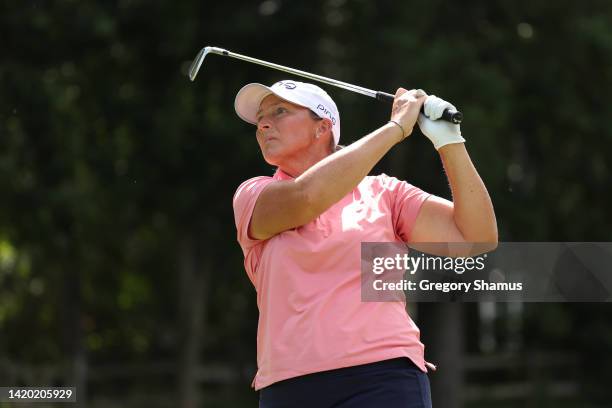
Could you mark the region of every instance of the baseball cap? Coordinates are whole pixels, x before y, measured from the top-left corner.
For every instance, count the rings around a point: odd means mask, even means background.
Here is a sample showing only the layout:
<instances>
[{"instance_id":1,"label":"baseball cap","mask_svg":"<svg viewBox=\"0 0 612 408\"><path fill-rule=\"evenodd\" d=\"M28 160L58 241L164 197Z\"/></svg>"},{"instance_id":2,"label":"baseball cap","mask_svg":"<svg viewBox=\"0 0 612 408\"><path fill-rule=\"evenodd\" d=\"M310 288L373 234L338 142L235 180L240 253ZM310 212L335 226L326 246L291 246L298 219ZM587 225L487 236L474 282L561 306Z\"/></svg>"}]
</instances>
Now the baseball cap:
<instances>
[{"instance_id":1,"label":"baseball cap","mask_svg":"<svg viewBox=\"0 0 612 408\"><path fill-rule=\"evenodd\" d=\"M270 94L274 94L280 98L295 104L309 109L314 112L318 117L331 119L332 125L332 133L336 146L340 138L340 116L336 105L332 99L324 90L317 86L312 84L290 80L283 80L276 83L269 87L258 83L251 83L246 85L240 89L236 96L234 105L236 112L240 118L249 123L256 124L257 120L257 112L263 99Z\"/></svg>"}]
</instances>

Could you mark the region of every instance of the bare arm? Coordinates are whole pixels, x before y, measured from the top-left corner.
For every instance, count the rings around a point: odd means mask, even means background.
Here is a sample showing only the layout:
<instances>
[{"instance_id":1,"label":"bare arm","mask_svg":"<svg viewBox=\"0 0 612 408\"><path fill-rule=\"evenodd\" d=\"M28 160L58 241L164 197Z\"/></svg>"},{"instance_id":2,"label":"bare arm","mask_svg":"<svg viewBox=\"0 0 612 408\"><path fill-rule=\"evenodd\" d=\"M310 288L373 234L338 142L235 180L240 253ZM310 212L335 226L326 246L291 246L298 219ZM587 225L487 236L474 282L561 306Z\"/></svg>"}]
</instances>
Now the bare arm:
<instances>
[{"instance_id":1,"label":"bare arm","mask_svg":"<svg viewBox=\"0 0 612 408\"><path fill-rule=\"evenodd\" d=\"M424 203L412 232L411 241L418 242L448 242L497 243L498 237L496 218L491 200L485 186L473 164L463 143L455 143L441 147L439 151L448 179L452 193L453 202L437 197L432 197Z\"/></svg>"},{"instance_id":2,"label":"bare arm","mask_svg":"<svg viewBox=\"0 0 612 408\"><path fill-rule=\"evenodd\" d=\"M343 149L323 159L308 169L294 180L271 183L261 192L254 209L249 230L250 236L257 239L267 239L283 231L303 225L311 221L355 188L374 166L393 146L411 133L425 97L401 88L397 91L391 118L401 123L406 135L402 134L399 126L389 123Z\"/></svg>"},{"instance_id":3,"label":"bare arm","mask_svg":"<svg viewBox=\"0 0 612 408\"><path fill-rule=\"evenodd\" d=\"M392 124L387 124L345 148L321 160L294 180L270 183L260 195L255 206L250 226L250 235L257 239L266 239L280 232L303 225L311 221L355 188L374 166L402 137L399 127Z\"/></svg>"}]
</instances>

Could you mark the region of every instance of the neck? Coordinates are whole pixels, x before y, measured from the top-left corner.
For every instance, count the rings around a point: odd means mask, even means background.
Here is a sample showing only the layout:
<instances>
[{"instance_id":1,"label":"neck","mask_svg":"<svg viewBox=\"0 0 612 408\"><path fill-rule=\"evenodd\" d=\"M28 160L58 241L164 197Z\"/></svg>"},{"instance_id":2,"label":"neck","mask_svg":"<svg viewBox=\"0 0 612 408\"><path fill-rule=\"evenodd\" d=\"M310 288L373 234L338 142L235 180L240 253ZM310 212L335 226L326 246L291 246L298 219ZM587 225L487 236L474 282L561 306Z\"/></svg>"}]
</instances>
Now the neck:
<instances>
[{"instance_id":1,"label":"neck","mask_svg":"<svg viewBox=\"0 0 612 408\"><path fill-rule=\"evenodd\" d=\"M306 160L294 161L281 164L278 167L284 172L294 178L298 177L315 164L319 161L325 157L320 157L319 159L313 160Z\"/></svg>"},{"instance_id":2,"label":"neck","mask_svg":"<svg viewBox=\"0 0 612 408\"><path fill-rule=\"evenodd\" d=\"M323 159L329 155L330 153L326 151L322 151L315 154L303 155L296 157L290 158L278 164L278 167L284 172L294 178L297 178L315 164Z\"/></svg>"}]
</instances>

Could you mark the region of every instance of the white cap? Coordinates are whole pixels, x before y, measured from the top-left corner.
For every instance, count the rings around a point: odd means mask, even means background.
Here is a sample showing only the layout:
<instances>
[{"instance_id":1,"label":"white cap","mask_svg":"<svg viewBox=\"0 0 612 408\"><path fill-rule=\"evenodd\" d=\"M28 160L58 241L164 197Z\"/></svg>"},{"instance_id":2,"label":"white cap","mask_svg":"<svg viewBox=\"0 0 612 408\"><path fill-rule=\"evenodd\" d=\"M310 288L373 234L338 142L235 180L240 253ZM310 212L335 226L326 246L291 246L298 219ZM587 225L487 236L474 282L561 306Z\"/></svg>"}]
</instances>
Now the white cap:
<instances>
[{"instance_id":1,"label":"white cap","mask_svg":"<svg viewBox=\"0 0 612 408\"><path fill-rule=\"evenodd\" d=\"M257 83L250 83L241 88L237 94L235 100L235 110L239 117L249 123L256 124L257 120L257 112L263 99L270 94L274 94L283 99L290 102L309 109L322 118L330 119L332 123L332 133L336 146L340 138L340 117L336 105L329 95L322 89L316 85L290 80L284 80L276 83L270 87Z\"/></svg>"}]
</instances>

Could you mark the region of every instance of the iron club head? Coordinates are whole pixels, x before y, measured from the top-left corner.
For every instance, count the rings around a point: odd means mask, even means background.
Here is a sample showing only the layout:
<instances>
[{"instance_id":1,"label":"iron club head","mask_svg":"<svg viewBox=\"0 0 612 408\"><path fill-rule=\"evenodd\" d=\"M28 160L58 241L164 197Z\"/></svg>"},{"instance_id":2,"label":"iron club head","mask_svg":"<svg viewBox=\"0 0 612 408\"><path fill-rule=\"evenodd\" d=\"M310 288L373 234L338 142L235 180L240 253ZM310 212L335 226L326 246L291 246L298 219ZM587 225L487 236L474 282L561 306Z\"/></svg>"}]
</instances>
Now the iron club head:
<instances>
[{"instance_id":1,"label":"iron club head","mask_svg":"<svg viewBox=\"0 0 612 408\"><path fill-rule=\"evenodd\" d=\"M191 81L194 81L197 74L206 56L211 50L212 47L207 47L202 48L201 50L193 61L189 69L189 77Z\"/></svg>"},{"instance_id":2,"label":"iron club head","mask_svg":"<svg viewBox=\"0 0 612 408\"><path fill-rule=\"evenodd\" d=\"M194 81L197 74L207 54L212 53L218 54L224 56L229 56L229 52L224 49L216 47L207 46L202 49L198 54L192 63L189 69L189 77L191 81Z\"/></svg>"}]
</instances>

